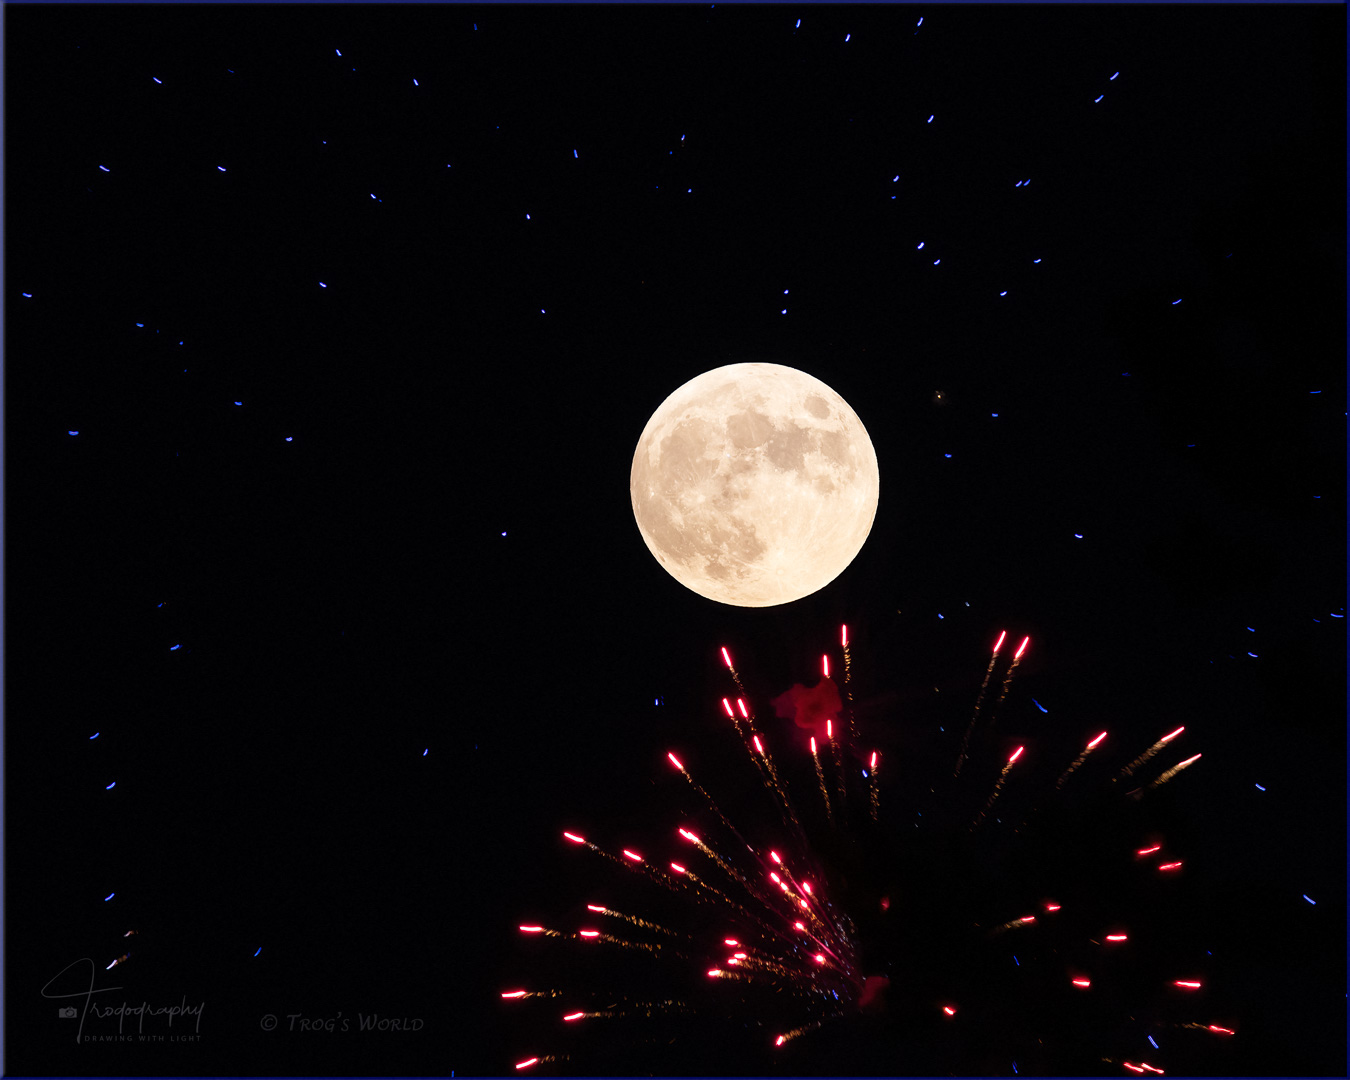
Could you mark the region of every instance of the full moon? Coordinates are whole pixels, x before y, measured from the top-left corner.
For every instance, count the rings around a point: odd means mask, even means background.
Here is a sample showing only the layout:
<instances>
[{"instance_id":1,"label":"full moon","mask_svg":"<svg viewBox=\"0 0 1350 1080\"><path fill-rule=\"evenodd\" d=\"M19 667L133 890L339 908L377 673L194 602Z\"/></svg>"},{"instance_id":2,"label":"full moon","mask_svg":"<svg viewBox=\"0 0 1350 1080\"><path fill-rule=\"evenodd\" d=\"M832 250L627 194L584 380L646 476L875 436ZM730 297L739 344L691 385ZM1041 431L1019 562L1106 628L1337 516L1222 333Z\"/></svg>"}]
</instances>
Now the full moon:
<instances>
[{"instance_id":1,"label":"full moon","mask_svg":"<svg viewBox=\"0 0 1350 1080\"><path fill-rule=\"evenodd\" d=\"M680 583L708 599L735 606L762 607L788 603L820 590L841 574L862 548L874 521L879 495L879 473L874 447L860 419L839 394L815 377L790 367L765 363L744 363L715 368L682 385L661 404L644 427L634 455L629 484L637 527L656 560Z\"/></svg>"}]
</instances>

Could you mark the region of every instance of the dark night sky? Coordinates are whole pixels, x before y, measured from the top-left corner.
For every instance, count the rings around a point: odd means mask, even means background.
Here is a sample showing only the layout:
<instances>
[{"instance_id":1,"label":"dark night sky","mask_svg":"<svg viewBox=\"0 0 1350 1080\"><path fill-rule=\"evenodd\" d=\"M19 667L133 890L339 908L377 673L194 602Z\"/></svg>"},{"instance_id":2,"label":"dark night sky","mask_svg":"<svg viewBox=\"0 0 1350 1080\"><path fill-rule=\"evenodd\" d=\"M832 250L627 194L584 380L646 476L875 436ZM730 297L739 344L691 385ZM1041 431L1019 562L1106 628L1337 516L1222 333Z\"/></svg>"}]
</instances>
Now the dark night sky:
<instances>
[{"instance_id":1,"label":"dark night sky","mask_svg":"<svg viewBox=\"0 0 1350 1080\"><path fill-rule=\"evenodd\" d=\"M893 827L862 859L921 911L940 911L974 880L924 873L920 847L901 853L928 760L947 759L999 629L1034 639L998 724L1031 747L1025 792L1061 772L1090 728L1113 733L1099 781L1176 725L1203 759L1123 823L1089 802L1057 863L1083 867L1069 889L1105 902L1092 836L1128 852L1148 819L1188 861L1176 888L1110 896L1131 926L1196 930L1179 948L1214 954L1194 1018L1242 1025L1224 1046L1163 1031L1156 1051L1126 1024L1131 1001L1103 988L1094 1024L1058 1037L1185 1074L1342 1074L1345 1068L1345 8L1340 6L1102 6L732 7L6 6L6 334L8 577L6 1070L13 1075L496 1074L561 1042L549 1004L512 1011L496 995L560 956L519 940L521 919L561 922L612 878L559 846L559 829L587 827L613 845L665 835L684 803L662 756L677 745L730 785L714 711L731 686L716 651L729 645L759 708L815 667L847 621L862 721L911 784L882 789ZM672 390L709 367L754 359L801 367L840 392L866 424L880 461L882 498L871 537L853 564L821 593L776 609L728 609L678 586L642 545L626 492L632 452L646 419ZM906 1037L840 1020L774 1063L712 1026L631 1059L577 1056L562 1071L921 1071L942 1060L956 1027ZM79 957L93 957L110 1000L205 1003L198 1043L81 1044L41 987ZM957 1067L1008 1075L1022 1038L970 1019ZM329 1017L420 1017L418 1032L289 1032L287 1016ZM1036 996L972 960L979 979L948 992L1035 1009ZM993 883L994 916L1021 902L1018 864ZM894 983L927 987L942 956Z\"/></svg>"}]
</instances>

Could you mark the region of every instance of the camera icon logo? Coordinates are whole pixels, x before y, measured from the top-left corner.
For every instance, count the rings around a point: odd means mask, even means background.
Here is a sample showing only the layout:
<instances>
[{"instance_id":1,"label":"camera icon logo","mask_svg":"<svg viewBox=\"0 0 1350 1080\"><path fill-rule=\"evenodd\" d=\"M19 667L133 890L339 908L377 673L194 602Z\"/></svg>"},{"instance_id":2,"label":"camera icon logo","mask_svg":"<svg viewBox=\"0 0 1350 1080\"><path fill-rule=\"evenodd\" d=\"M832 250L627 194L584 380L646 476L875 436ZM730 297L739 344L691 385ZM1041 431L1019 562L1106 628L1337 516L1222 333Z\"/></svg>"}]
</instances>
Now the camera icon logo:
<instances>
[{"instance_id":1,"label":"camera icon logo","mask_svg":"<svg viewBox=\"0 0 1350 1080\"><path fill-rule=\"evenodd\" d=\"M76 1018L78 1014L77 1009L72 1006L58 1008L58 1018Z\"/></svg>"}]
</instances>

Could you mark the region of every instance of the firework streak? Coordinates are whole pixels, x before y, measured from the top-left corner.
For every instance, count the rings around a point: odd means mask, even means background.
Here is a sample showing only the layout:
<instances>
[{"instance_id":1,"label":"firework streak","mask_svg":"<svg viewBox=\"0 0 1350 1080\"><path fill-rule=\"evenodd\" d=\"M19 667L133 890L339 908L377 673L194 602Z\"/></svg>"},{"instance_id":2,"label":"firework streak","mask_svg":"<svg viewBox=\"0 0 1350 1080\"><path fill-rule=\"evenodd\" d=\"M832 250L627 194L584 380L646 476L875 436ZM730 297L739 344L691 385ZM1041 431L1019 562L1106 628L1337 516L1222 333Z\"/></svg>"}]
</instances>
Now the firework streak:
<instances>
[{"instance_id":1,"label":"firework streak","mask_svg":"<svg viewBox=\"0 0 1350 1080\"><path fill-rule=\"evenodd\" d=\"M1040 979L1051 1016L1063 1015L1072 1001L1101 999L1119 975L1105 953L1131 952L1132 933L1107 919L1092 927L1080 901L1066 917L1059 902L1042 898L991 900L966 886L968 906L993 912L994 917L943 924L939 905L911 917L919 896L941 898L945 875L923 894L925 867L935 858L962 859L961 881L986 880L980 861L998 829L989 815L999 799L1028 798L1026 778L1009 782L1013 764L1035 760L1034 744L1020 745L1003 759L996 781L975 817L954 817L970 799L952 797L951 832L933 831L932 847L919 847L921 834L899 830L880 817L880 753L861 749L854 718L848 633L841 630L847 704L839 714L823 718L820 729L830 747L828 779L815 734L805 740L820 802L798 814L754 720L751 700L726 648L720 652L740 696L720 701L762 790L775 807L782 834L766 843L755 829L741 830L692 772L697 763L687 749L667 752L668 762L696 795L671 837L681 847L675 859L655 861L627 846L608 849L570 830L561 834L568 845L583 848L628 879L667 897L639 901L656 910L621 911L606 903L589 903L573 927L519 926L521 934L554 940L551 948L640 956L660 968L655 992L637 996L609 990L519 987L499 994L511 1008L545 1007L568 1032L618 1028L627 1034L632 1023L690 1022L711 1015L770 1054L790 1054L825 1037L824 1033L884 1007L892 978L908 985L946 982L943 963L883 962L891 977L876 973L875 926L919 924L900 940L918 942L900 955L925 955L923 948L967 951L966 941L1008 951L1007 975ZM956 981L951 988L913 1005L913 991L899 991L908 1009L898 1030L913 1030L912 1009L927 1009L933 1023L985 1031L998 1023L999 1010L982 1003L977 987L962 993ZM1164 1067L1131 1046L1098 1046L1095 1057L1072 1059L1071 1070L1096 1069L1115 1074L1162 1073ZM879 873L899 859L898 883L864 895L831 868L850 851L861 851ZM1112 864L1159 881L1177 880L1181 863L1158 842L1126 852ZM1237 1028L1192 1016L1150 1020L1152 1032L1171 1031L1170 1039L1233 1036ZM1203 985L1183 963L1157 974L1155 994L1194 1002ZM971 742L1006 633L994 646L957 759L957 774L972 753ZM521 1054L513 1063L517 1071L570 1061L589 1062L596 1049L585 1054ZM1107 738L1101 731L1052 784L1056 794ZM991 728L1030 640L1024 637L1006 673L989 722ZM1198 753L1165 771L1149 784L1127 794L1136 800L1175 777L1199 758ZM1133 774L1181 733L1177 728L1134 759L1115 779ZM1014 1033L1024 1069L1031 1073L1038 1060L1031 1038ZM795 760L786 763L794 788L808 775ZM696 1027L682 1045L703 1046L710 1038ZM968 1072L1000 1071L984 1062L965 1063ZM942 1072L962 1070L961 1060L935 1062ZM645 1073L658 1064L680 1071L668 1056L642 1066ZM647 1040L647 1045L675 1046L674 1035ZM982 751L971 770L972 777L989 765ZM825 829L817 844L803 820ZM880 941L895 941L894 930L883 932ZM962 789L977 797L973 778ZM1049 945L1049 933L1069 933ZM580 956L562 974L566 983ZM828 654L820 670L829 679ZM868 876L855 866L851 877Z\"/></svg>"},{"instance_id":2,"label":"firework streak","mask_svg":"<svg viewBox=\"0 0 1350 1080\"><path fill-rule=\"evenodd\" d=\"M972 716L962 741L960 753L955 766L954 777L959 775L968 755L969 742L976 725L987 688L997 660L999 652L1006 638L1006 631L1002 631L999 636L993 648L991 658L978 694Z\"/></svg>"},{"instance_id":3,"label":"firework streak","mask_svg":"<svg viewBox=\"0 0 1350 1080\"><path fill-rule=\"evenodd\" d=\"M1103 731L1087 744L1086 748L1059 778L1056 783L1055 790L1060 790L1070 775L1082 765L1089 755L1107 736L1107 732Z\"/></svg>"},{"instance_id":4,"label":"firework streak","mask_svg":"<svg viewBox=\"0 0 1350 1080\"><path fill-rule=\"evenodd\" d=\"M1120 771L1119 778L1131 777L1135 771L1150 760L1170 742L1184 732L1185 728L1182 726L1162 737L1142 754L1127 765Z\"/></svg>"},{"instance_id":5,"label":"firework streak","mask_svg":"<svg viewBox=\"0 0 1350 1080\"><path fill-rule=\"evenodd\" d=\"M1013 765L1022 755L1025 748L1020 745L1005 764L996 783L993 791L984 807L971 825L972 829L979 825L984 819L1003 789L1004 782Z\"/></svg>"}]
</instances>

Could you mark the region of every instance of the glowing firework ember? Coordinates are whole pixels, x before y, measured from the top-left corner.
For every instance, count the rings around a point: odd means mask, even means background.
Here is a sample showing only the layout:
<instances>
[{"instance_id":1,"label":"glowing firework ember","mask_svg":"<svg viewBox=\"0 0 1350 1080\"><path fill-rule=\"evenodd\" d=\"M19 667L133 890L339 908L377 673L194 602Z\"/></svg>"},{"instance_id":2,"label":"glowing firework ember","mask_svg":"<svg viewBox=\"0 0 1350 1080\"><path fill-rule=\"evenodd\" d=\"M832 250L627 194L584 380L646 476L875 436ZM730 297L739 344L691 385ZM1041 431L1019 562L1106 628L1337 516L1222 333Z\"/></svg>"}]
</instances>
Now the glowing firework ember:
<instances>
[{"instance_id":1,"label":"glowing firework ember","mask_svg":"<svg viewBox=\"0 0 1350 1080\"><path fill-rule=\"evenodd\" d=\"M535 939L536 972L500 993L504 1008L518 1009L528 1030L510 1063L522 1071L689 1074L824 1073L1088 1075L1225 1073L1222 1056L1206 1068L1200 1055L1241 1029L1202 970L1206 953L1184 940L1186 921L1171 914L1183 877L1148 808L1186 785L1151 794L1201 758L1197 753L1160 771L1148 764L1183 733L1179 728L1150 745L1129 747L1087 722L1056 731L1039 705L1014 732L998 719L1031 639L1007 657L1001 633L982 678L970 679L975 709L952 723L924 724L917 718L886 718L865 747L859 738L848 631L841 629L843 694L824 655L819 684L773 697L774 718L764 719L726 649L720 655L738 696L710 698L719 741L664 749L663 792L671 797L668 829L649 839L561 832L564 848L592 864L612 898L559 911L551 925L521 924L521 939ZM990 707L980 709L998 667L1002 688Z\"/></svg>"}]
</instances>

